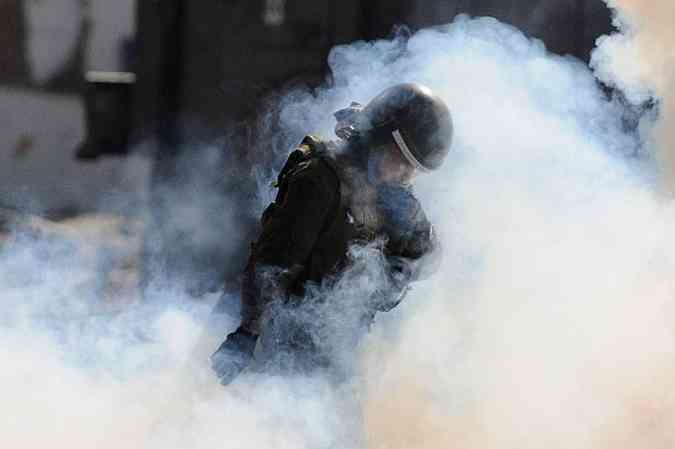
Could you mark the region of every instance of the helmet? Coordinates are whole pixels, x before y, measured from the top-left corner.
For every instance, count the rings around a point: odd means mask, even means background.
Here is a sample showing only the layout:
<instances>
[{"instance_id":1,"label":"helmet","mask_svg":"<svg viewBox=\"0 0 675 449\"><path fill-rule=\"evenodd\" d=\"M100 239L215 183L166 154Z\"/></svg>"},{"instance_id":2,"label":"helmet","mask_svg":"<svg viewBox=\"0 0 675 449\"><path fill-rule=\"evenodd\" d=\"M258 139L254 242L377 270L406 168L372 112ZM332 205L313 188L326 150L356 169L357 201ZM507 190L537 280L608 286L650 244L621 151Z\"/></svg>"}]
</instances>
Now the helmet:
<instances>
[{"instance_id":1,"label":"helmet","mask_svg":"<svg viewBox=\"0 0 675 449\"><path fill-rule=\"evenodd\" d=\"M419 170L426 171L437 170L442 164L450 149L453 135L453 125L450 111L445 102L427 87L413 83L397 84L385 90L369 102L362 110L363 123L359 128L359 137L371 146L394 142L408 161Z\"/></svg>"}]
</instances>

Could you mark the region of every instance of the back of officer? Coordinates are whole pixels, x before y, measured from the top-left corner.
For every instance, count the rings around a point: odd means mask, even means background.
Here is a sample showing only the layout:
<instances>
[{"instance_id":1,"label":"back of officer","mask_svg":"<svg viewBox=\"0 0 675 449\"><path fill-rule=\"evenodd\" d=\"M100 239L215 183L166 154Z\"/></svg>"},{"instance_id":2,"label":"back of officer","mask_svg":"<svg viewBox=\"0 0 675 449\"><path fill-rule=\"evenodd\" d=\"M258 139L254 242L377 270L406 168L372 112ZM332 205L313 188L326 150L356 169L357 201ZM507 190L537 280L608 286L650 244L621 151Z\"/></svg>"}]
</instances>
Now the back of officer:
<instances>
[{"instance_id":1,"label":"back of officer","mask_svg":"<svg viewBox=\"0 0 675 449\"><path fill-rule=\"evenodd\" d=\"M302 327L321 324L319 314L304 318L304 324L279 326L281 315L294 314L307 300L306 289L308 285L330 284L348 265L348 251L351 245L380 242L388 280L386 286L364 301L363 321L366 326L377 311L388 311L399 303L411 282L419 277L423 265L435 246L433 229L409 185L416 173L432 171L440 167L449 150L453 132L450 112L444 102L429 89L417 84L400 84L385 90L364 107L356 103L336 113L338 142L326 142L309 135L289 157L277 180L278 193L275 200L263 213L261 234L251 246L251 253L244 274L242 293L242 324L225 341L212 356L212 364L222 383L227 384L250 364L258 339L262 334L267 356L277 353L291 354L293 369L309 369L330 364L330 356L321 352L312 341L311 332Z\"/></svg>"}]
</instances>

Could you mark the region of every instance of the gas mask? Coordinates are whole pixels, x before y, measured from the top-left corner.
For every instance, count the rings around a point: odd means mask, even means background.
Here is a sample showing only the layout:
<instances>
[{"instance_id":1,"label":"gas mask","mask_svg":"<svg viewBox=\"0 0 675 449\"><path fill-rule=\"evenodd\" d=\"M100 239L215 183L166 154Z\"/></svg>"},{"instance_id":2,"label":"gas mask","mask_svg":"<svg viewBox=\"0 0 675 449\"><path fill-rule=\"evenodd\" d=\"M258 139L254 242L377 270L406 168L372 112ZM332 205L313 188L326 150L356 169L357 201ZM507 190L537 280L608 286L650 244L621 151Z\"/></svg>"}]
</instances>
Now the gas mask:
<instances>
[{"instance_id":1,"label":"gas mask","mask_svg":"<svg viewBox=\"0 0 675 449\"><path fill-rule=\"evenodd\" d=\"M335 134L341 139L345 141L349 141L358 137L368 126L367 119L363 113L363 105L356 102L352 102L349 107L336 111L334 115L337 121L335 128Z\"/></svg>"}]
</instances>

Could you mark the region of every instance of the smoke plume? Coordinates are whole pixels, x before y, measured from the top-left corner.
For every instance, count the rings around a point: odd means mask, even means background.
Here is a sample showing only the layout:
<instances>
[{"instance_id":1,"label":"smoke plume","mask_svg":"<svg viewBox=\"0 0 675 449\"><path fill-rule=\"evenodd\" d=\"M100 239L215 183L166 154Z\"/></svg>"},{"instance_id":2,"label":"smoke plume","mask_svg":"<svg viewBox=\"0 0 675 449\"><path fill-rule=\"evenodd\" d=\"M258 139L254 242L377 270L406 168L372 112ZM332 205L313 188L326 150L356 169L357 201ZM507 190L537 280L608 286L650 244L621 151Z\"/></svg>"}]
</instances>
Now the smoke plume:
<instances>
[{"instance_id":1,"label":"smoke plume","mask_svg":"<svg viewBox=\"0 0 675 449\"><path fill-rule=\"evenodd\" d=\"M675 30L672 25L675 20L675 4L667 0L606 0L607 5L614 9L619 32L613 35L602 38L594 54L592 63L600 79L623 92L629 101L638 106L653 99L657 104L657 119L655 124L651 124L651 117L646 118L649 122L644 125L645 140L660 164L662 186L669 194L673 193L675 185L675 50L672 44L675 40Z\"/></svg>"},{"instance_id":2,"label":"smoke plume","mask_svg":"<svg viewBox=\"0 0 675 449\"><path fill-rule=\"evenodd\" d=\"M163 304L137 304L103 316L95 289L83 282L91 268L74 245L15 232L0 251L0 290L4 299L0 325L0 397L0 441L5 447L134 448L422 448L519 448L561 447L578 449L671 448L675 442L675 336L673 329L675 286L674 209L661 201L652 183L653 164L632 157L641 143L639 135L624 126L622 104L609 101L589 68L580 62L547 53L543 44L496 20L459 18L449 26L417 32L408 40L362 42L334 49L330 57L334 84L316 92L293 91L279 104L278 115L288 146L310 131L330 138L334 123L331 113L356 101L364 103L380 90L402 81L426 83L444 98L452 109L456 132L453 150L443 169L417 181L418 195L443 241L443 260L438 274L419 284L397 309L379 316L370 333L356 346L350 336L338 335L338 355L357 360L352 377L337 383L322 377L289 378L271 373L251 373L224 389L209 371L208 356L236 322L229 318L215 326L208 321L208 302L195 306L175 284L152 292ZM338 285L343 312L335 304L322 338L330 338L381 276L381 256L374 247L354 250L354 267Z\"/></svg>"}]
</instances>

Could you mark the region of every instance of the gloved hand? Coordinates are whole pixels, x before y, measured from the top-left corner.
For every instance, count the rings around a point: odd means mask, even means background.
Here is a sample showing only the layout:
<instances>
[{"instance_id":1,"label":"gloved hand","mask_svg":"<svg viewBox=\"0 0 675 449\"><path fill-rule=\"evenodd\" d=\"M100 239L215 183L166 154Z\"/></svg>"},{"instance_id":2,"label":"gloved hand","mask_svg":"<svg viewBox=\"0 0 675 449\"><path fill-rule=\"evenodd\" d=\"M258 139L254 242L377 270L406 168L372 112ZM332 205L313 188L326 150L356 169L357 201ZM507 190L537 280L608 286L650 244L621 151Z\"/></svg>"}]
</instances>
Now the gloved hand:
<instances>
[{"instance_id":1,"label":"gloved hand","mask_svg":"<svg viewBox=\"0 0 675 449\"><path fill-rule=\"evenodd\" d=\"M410 189L403 186L389 185L383 185L378 187L377 205L383 219L383 229L389 239L387 246L387 254L413 259L418 259L432 250L434 245L432 227L423 211L419 202L415 197Z\"/></svg>"},{"instance_id":2,"label":"gloved hand","mask_svg":"<svg viewBox=\"0 0 675 449\"><path fill-rule=\"evenodd\" d=\"M414 231L416 226L421 207L418 201L410 190L404 186L383 184L377 187L377 205L384 222L384 230L394 238L399 238Z\"/></svg>"},{"instance_id":3,"label":"gloved hand","mask_svg":"<svg viewBox=\"0 0 675 449\"><path fill-rule=\"evenodd\" d=\"M258 337L251 333L240 327L234 332L228 335L226 339L220 346L216 352L210 356L212 368L220 379L221 384L226 385L232 382L251 362Z\"/></svg>"}]
</instances>

